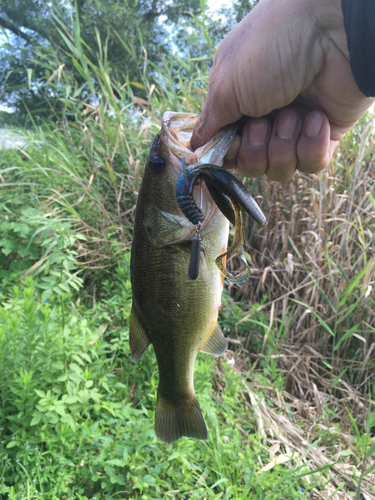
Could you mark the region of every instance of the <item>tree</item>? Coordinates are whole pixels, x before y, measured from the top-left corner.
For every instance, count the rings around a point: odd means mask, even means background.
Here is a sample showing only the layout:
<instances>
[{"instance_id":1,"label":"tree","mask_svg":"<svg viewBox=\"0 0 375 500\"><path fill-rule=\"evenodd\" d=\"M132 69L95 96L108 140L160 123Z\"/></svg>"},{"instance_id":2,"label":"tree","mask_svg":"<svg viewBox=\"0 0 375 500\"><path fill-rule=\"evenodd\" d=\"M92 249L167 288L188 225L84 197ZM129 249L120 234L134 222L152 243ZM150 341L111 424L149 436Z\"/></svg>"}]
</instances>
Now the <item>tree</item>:
<instances>
[{"instance_id":1,"label":"tree","mask_svg":"<svg viewBox=\"0 0 375 500\"><path fill-rule=\"evenodd\" d=\"M107 65L112 76L119 81L140 81L145 48L148 60L157 63L173 49L182 51L189 50L196 55L202 55L202 43L197 38L191 37L185 28L192 26L199 30L198 18L205 1L197 0L89 0L76 0L75 4L67 2L36 0L0 0L0 26L9 39L3 46L0 61L0 102L14 108L20 114L26 117L29 113L37 118L50 114L51 96L48 89L44 84L46 80L46 72L41 61L47 55L50 60L63 60L67 68L73 72L78 83L82 79L72 60L67 55L69 48L61 36L62 24L73 30L74 19L78 14L80 21L80 33L86 53L96 64L98 51L98 38L106 48ZM206 26L209 36L215 45L235 23L236 19L251 8L249 0L238 0L231 9L224 9L221 21L206 18Z\"/></svg>"},{"instance_id":2,"label":"tree","mask_svg":"<svg viewBox=\"0 0 375 500\"><path fill-rule=\"evenodd\" d=\"M55 0L48 2L41 0L1 0L0 25L8 36L8 43L4 44L0 64L0 99L8 105L15 107L20 114L25 114L27 108L34 112L43 108L45 99L43 86L38 87L37 82L43 79L45 71L39 64L38 51L43 51L57 52L65 58L65 63L73 68L73 64L63 53L69 48L64 44L60 33L61 27L56 21L56 15L66 26L72 26L74 15L78 14L81 25L81 34L87 53L95 59L98 48L97 39L99 34L102 42L106 41L108 58L113 72L128 75L130 79L138 80L140 68L139 61L143 58L142 44L146 48L149 59L155 59L160 54L167 52L170 42L166 27L177 23L180 18L188 16L187 11L197 14L200 9L200 0L178 0L171 3L165 0L123 0L119 2L108 0L77 0L76 5L65 3L61 5ZM126 51L119 38L132 48L134 55ZM163 24L158 22L160 16L166 16ZM33 85L28 84L32 73ZM81 77L77 74L77 81Z\"/></svg>"}]
</instances>

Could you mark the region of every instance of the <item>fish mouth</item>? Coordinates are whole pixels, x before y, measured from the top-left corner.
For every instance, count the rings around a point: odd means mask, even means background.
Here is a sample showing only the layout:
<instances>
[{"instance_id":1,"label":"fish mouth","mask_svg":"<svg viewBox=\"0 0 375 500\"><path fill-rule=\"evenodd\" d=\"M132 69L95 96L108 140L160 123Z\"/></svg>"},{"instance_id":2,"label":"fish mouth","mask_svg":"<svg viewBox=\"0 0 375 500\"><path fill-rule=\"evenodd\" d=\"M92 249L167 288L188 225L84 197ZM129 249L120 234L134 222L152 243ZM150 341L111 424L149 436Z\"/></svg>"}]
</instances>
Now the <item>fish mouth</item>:
<instances>
[{"instance_id":1,"label":"fish mouth","mask_svg":"<svg viewBox=\"0 0 375 500\"><path fill-rule=\"evenodd\" d=\"M162 131L162 139L170 152L181 162L183 157L188 165L197 163L199 160L198 156L188 148L190 140L198 115L186 113L175 113L167 111L163 115L161 123ZM179 172L181 169L179 164L179 166Z\"/></svg>"}]
</instances>

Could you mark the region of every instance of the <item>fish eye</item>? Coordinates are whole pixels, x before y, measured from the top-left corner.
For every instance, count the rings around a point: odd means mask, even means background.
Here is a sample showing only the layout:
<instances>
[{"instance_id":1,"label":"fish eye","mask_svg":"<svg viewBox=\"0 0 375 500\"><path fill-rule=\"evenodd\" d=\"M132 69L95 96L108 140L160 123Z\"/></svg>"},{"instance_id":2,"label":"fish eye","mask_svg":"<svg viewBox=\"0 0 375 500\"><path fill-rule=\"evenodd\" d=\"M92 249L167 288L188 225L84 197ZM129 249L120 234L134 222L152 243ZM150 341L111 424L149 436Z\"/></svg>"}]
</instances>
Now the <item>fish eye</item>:
<instances>
[{"instance_id":1,"label":"fish eye","mask_svg":"<svg viewBox=\"0 0 375 500\"><path fill-rule=\"evenodd\" d=\"M162 173L164 170L166 165L165 162L162 157L161 157L157 155L151 155L153 156L149 157L148 163L148 167L150 168L153 173L158 174Z\"/></svg>"}]
</instances>

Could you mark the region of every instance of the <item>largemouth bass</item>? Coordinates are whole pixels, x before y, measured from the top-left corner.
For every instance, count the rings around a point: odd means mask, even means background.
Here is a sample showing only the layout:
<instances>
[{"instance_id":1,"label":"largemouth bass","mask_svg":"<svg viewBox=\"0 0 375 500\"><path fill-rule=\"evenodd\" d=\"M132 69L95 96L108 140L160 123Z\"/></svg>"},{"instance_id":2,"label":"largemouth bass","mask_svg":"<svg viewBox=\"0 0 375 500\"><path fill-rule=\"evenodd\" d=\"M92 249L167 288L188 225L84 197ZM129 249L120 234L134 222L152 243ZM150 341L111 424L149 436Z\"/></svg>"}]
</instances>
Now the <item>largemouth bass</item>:
<instances>
[{"instance_id":1,"label":"largemouth bass","mask_svg":"<svg viewBox=\"0 0 375 500\"><path fill-rule=\"evenodd\" d=\"M194 389L193 378L195 361L198 351L219 355L223 354L227 346L227 342L217 322L223 284L223 276L215 263L218 256L226 252L228 239L229 223L214 201L206 184L192 188L194 200L203 215L199 230L203 242L199 257L200 261L199 273L196 279L189 279L188 274L193 239L196 235L197 228L182 212L176 199L176 184L182 171L183 161L187 167L203 162L220 166L235 133L235 128L228 127L220 132L206 145L194 152L187 149L197 116L191 114L166 112L162 119L162 129L153 140L144 173L136 207L134 233L131 254L131 274L133 301L130 324L130 345L132 360L135 364L140 360L149 345L153 344L159 370L159 382L155 418L155 429L157 437L166 443L171 443L184 436L207 440L207 428Z\"/></svg>"}]
</instances>

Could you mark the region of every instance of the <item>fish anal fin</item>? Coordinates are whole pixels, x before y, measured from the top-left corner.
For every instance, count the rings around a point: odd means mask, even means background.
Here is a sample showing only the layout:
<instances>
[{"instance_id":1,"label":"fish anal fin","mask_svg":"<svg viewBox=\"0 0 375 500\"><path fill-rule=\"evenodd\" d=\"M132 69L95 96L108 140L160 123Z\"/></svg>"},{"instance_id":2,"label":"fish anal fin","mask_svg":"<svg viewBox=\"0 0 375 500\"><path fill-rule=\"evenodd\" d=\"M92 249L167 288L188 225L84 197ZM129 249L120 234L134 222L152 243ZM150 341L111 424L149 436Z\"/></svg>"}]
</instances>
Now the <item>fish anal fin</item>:
<instances>
[{"instance_id":1,"label":"fish anal fin","mask_svg":"<svg viewBox=\"0 0 375 500\"><path fill-rule=\"evenodd\" d=\"M139 316L135 308L133 302L130 321L129 332L129 340L131 356L133 363L137 363L141 359L151 342L150 341L140 321Z\"/></svg>"},{"instance_id":2,"label":"fish anal fin","mask_svg":"<svg viewBox=\"0 0 375 500\"><path fill-rule=\"evenodd\" d=\"M207 440L207 429L200 407L198 400L195 395L180 404L174 404L167 401L158 391L158 397L155 414L155 431L158 438L165 443L169 444L175 442L183 436L204 440Z\"/></svg>"},{"instance_id":3,"label":"fish anal fin","mask_svg":"<svg viewBox=\"0 0 375 500\"><path fill-rule=\"evenodd\" d=\"M215 355L223 355L227 347L227 342L219 325L217 322L210 336L204 345L199 351Z\"/></svg>"}]
</instances>

